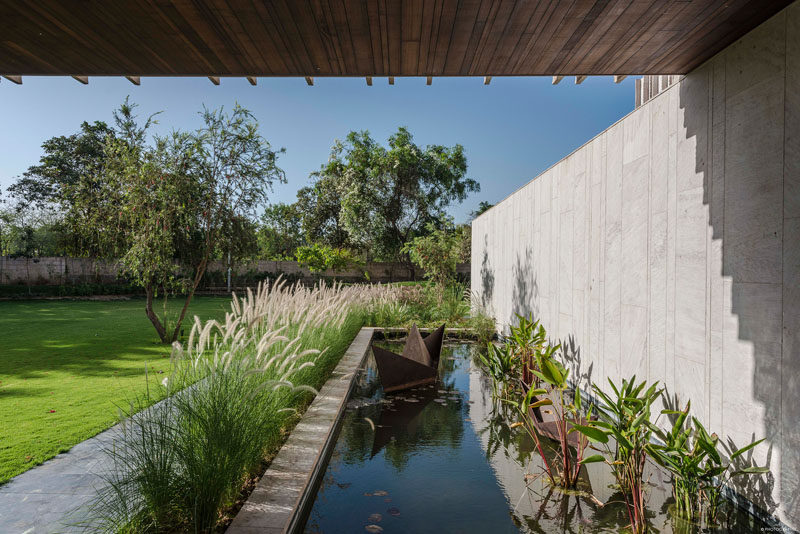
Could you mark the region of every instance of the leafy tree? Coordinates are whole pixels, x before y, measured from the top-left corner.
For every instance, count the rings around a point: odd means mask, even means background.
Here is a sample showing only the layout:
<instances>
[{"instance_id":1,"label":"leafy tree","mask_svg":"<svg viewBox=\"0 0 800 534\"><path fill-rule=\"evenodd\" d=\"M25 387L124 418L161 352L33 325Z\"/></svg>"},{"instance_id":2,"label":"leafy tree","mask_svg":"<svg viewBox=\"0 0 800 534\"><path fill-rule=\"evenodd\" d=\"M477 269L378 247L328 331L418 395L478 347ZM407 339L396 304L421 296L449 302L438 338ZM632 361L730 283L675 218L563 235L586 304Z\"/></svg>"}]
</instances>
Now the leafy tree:
<instances>
[{"instance_id":1,"label":"leafy tree","mask_svg":"<svg viewBox=\"0 0 800 534\"><path fill-rule=\"evenodd\" d=\"M267 191L275 180L284 181L284 173L276 164L278 154L258 132L258 124L250 112L237 105L229 115L222 110L202 112L203 126L194 133L175 131L168 137L156 137L150 145L147 141L147 131L152 122L152 116L140 127L133 112L134 106L126 102L115 115L119 136L108 138L105 149L106 161L103 171L102 209L92 215L81 209L75 212L85 215L76 226L89 236L109 236L98 242L98 247L107 257L119 257L125 274L144 289L147 297L146 313L164 343L176 340L189 305L211 259L229 252L234 259L253 252L255 239L243 246L242 236L252 230L256 207L267 201ZM185 291L184 305L172 328L153 311L154 299L161 290L165 300L170 291ZM83 202L90 203L89 196L77 196Z\"/></svg>"},{"instance_id":2,"label":"leafy tree","mask_svg":"<svg viewBox=\"0 0 800 534\"><path fill-rule=\"evenodd\" d=\"M341 202L337 177L316 173L311 175L315 180L314 185L302 188L298 191L296 204L298 212L302 214L302 227L306 242L320 242L336 248L355 248L340 217L341 209Z\"/></svg>"},{"instance_id":3,"label":"leafy tree","mask_svg":"<svg viewBox=\"0 0 800 534\"><path fill-rule=\"evenodd\" d=\"M403 251L409 254L412 261L424 270L427 277L441 288L445 287L455 280L458 262L463 260L464 251L462 230L454 228L451 223L442 228L438 228L428 222L426 235L416 237L404 246Z\"/></svg>"},{"instance_id":4,"label":"leafy tree","mask_svg":"<svg viewBox=\"0 0 800 534\"><path fill-rule=\"evenodd\" d=\"M481 201L476 209L470 213L470 214L473 219L476 218L493 207L495 205L487 201Z\"/></svg>"},{"instance_id":5,"label":"leafy tree","mask_svg":"<svg viewBox=\"0 0 800 534\"><path fill-rule=\"evenodd\" d=\"M450 147L431 145L423 148L414 143L411 133L405 128L400 128L389 139L388 148L377 143L366 131L349 133L344 142L337 141L332 149L329 161L314 175L315 185L302 193L308 205L315 208L314 224L304 225L309 233L316 231L338 237L343 228L351 245L368 251L379 259L395 260L402 257L404 244L424 232L426 225L440 222L446 217L446 209L455 202L462 202L470 192L479 191L479 183L466 177L467 162L462 145Z\"/></svg>"},{"instance_id":6,"label":"leafy tree","mask_svg":"<svg viewBox=\"0 0 800 534\"><path fill-rule=\"evenodd\" d=\"M304 243L302 229L303 217L297 204L278 203L268 206L261 217L261 224L258 230L258 248L260 257L272 260L284 260L293 258L297 248Z\"/></svg>"},{"instance_id":7,"label":"leafy tree","mask_svg":"<svg viewBox=\"0 0 800 534\"><path fill-rule=\"evenodd\" d=\"M107 137L113 137L116 133L105 122L96 121L93 123L83 122L78 133L67 136L59 136L48 139L41 145L44 153L38 164L30 167L9 189L12 196L30 205L34 205L39 208L52 208L53 203L68 209L71 201L68 189L87 176L95 176L101 173L105 160L104 149Z\"/></svg>"},{"instance_id":8,"label":"leafy tree","mask_svg":"<svg viewBox=\"0 0 800 534\"><path fill-rule=\"evenodd\" d=\"M297 248L296 254L296 258L299 264L306 267L313 273L319 273L329 270L336 272L361 263L349 249L336 248L321 244L316 243L311 245L304 245Z\"/></svg>"}]
</instances>

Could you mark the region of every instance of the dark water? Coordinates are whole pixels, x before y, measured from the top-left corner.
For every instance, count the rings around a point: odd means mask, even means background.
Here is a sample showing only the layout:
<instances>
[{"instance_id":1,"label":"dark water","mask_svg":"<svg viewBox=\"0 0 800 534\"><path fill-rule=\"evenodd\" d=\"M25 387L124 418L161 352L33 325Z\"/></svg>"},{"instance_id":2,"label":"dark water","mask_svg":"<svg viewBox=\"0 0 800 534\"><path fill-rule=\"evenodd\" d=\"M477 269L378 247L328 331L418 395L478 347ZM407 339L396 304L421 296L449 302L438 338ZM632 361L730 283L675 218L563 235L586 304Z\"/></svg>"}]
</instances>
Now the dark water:
<instances>
[{"instance_id":1,"label":"dark water","mask_svg":"<svg viewBox=\"0 0 800 534\"><path fill-rule=\"evenodd\" d=\"M444 346L437 385L384 395L371 356L350 399L341 431L304 530L308 533L379 532L412 533L620 532L628 522L621 496L614 491L612 474L604 464L587 464L581 492L566 494L551 488L541 476L541 461L525 431L508 427L509 415L492 399L490 383L473 361L474 344ZM710 531L672 518L669 477L652 467L649 473L648 505L653 532L762 532L762 525L733 507L725 511L728 518L722 527Z\"/></svg>"}]
</instances>

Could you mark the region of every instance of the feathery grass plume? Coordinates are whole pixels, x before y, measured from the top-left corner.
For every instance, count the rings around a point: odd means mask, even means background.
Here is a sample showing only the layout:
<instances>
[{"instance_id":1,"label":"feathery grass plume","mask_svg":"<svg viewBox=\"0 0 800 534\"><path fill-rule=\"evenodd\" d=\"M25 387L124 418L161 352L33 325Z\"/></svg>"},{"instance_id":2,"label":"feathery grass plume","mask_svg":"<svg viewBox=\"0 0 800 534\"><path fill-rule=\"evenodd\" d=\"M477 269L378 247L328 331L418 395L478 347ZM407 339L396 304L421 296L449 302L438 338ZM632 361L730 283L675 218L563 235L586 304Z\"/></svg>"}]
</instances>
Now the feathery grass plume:
<instances>
[{"instance_id":1,"label":"feathery grass plume","mask_svg":"<svg viewBox=\"0 0 800 534\"><path fill-rule=\"evenodd\" d=\"M392 290L385 286L351 286L319 284L310 288L278 279L274 283L264 282L240 297L234 295L224 322L194 320L186 347L176 343L171 355L172 369L158 394L166 399L143 411L155 398L134 399L121 432L107 450L113 468L108 471L105 488L100 491L91 508L91 531L163 532L182 531L206 532L214 529L222 511L233 503L248 477L258 472L266 455L280 444L284 427L292 423L324 382L364 322L368 310L376 300L387 299Z\"/></svg>"}]
</instances>

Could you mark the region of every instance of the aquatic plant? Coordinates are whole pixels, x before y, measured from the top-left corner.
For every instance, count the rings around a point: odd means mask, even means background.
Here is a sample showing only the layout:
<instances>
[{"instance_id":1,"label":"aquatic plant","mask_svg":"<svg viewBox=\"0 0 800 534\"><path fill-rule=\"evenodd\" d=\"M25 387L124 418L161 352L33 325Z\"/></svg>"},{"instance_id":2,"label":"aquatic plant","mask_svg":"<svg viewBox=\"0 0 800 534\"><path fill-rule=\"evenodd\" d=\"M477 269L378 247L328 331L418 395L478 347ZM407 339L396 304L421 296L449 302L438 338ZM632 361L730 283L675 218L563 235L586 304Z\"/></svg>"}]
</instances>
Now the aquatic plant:
<instances>
[{"instance_id":1,"label":"aquatic plant","mask_svg":"<svg viewBox=\"0 0 800 534\"><path fill-rule=\"evenodd\" d=\"M710 434L695 417L688 418L691 404L689 401L683 411L663 410L662 413L676 416L671 429L666 432L653 424L652 430L663 444L650 444L647 450L653 459L672 474L672 488L678 514L691 521L700 521L703 502L706 502L706 519L709 524L716 524L721 496L721 489L732 477L767 473L768 469L764 467L748 466L738 470L731 470L731 463L725 463L718 449L719 439L716 434ZM731 461L735 459L765 440L759 439L731 453Z\"/></svg>"},{"instance_id":2,"label":"aquatic plant","mask_svg":"<svg viewBox=\"0 0 800 534\"><path fill-rule=\"evenodd\" d=\"M595 454L583 459L581 463L604 462L611 467L624 497L632 531L637 534L646 531L648 527L645 512L645 499L643 473L653 429L650 419L652 403L661 396L663 390L658 388L657 381L645 390L646 382L642 381L637 386L635 374L630 380L623 379L621 387L617 387L610 379L608 381L615 395L613 399L593 383L592 387L600 402L596 406L597 420L588 422L584 425L576 424L572 427L597 445L605 445L605 454ZM610 437L614 438L615 446L613 452L608 445Z\"/></svg>"}]
</instances>

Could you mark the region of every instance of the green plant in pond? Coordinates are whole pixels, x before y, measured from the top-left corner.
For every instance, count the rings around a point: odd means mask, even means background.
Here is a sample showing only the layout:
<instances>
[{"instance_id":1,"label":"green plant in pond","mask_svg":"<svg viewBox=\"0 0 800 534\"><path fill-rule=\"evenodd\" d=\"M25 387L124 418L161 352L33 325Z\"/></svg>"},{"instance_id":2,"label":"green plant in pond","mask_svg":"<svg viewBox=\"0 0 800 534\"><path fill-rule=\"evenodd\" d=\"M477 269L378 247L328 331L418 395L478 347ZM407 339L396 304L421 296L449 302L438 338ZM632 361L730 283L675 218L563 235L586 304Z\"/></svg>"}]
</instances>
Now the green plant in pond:
<instances>
[{"instance_id":1,"label":"green plant in pond","mask_svg":"<svg viewBox=\"0 0 800 534\"><path fill-rule=\"evenodd\" d=\"M702 424L695 417L689 418L690 402L683 411L663 410L662 413L676 416L672 429L665 431L652 424L652 430L663 444L652 444L647 448L651 457L672 474L672 486L678 514L691 521L698 521L701 517L703 500L706 500L706 519L710 525L716 522L720 503L722 486L732 478L738 476L768 473L765 467L749 466L739 470L731 470L731 463L725 463L718 449L719 439L716 434L709 434ZM763 439L752 442L731 454L731 461L761 443Z\"/></svg>"},{"instance_id":2,"label":"green plant in pond","mask_svg":"<svg viewBox=\"0 0 800 534\"><path fill-rule=\"evenodd\" d=\"M516 356L511 346L506 344L499 346L499 347L492 343L488 343L486 352L478 352L478 359L492 380L493 392L496 397L499 392L505 391L504 385L511 375L514 369Z\"/></svg>"},{"instance_id":3,"label":"green plant in pond","mask_svg":"<svg viewBox=\"0 0 800 534\"><path fill-rule=\"evenodd\" d=\"M541 352L547 350L548 344L546 330L538 320L534 320L532 313L527 317L517 314L517 325L510 327L510 332L507 341L513 348L521 368L516 371L525 385L539 385L539 378L534 371L540 369L539 364L543 357L552 361L551 354L561 346L553 347L549 356Z\"/></svg>"},{"instance_id":4,"label":"green plant in pond","mask_svg":"<svg viewBox=\"0 0 800 534\"><path fill-rule=\"evenodd\" d=\"M647 530L648 526L645 514L645 501L643 473L652 434L651 413L652 403L661 396L663 389L658 389L657 381L645 390L646 382L637 383L634 375L630 380L623 379L621 387L617 387L609 378L609 383L614 393L614 398L604 392L594 383L592 387L599 400L596 410L598 419L583 425L576 424L573 428L597 445L605 445L605 455L597 454L584 458L581 463L604 462L610 465L624 497L633 532L637 534ZM613 452L608 445L610 437L614 437L615 447Z\"/></svg>"},{"instance_id":5,"label":"green plant in pond","mask_svg":"<svg viewBox=\"0 0 800 534\"><path fill-rule=\"evenodd\" d=\"M519 409L525 428L533 439L551 483L567 489L575 488L578 483L584 452L588 443L588 439L584 434L578 433L577 443L570 444L569 435L574 432L574 428L583 417L583 408L579 389L575 391L574 397L569 402L567 394L569 371L553 357L560 346L547 345L535 353L538 370L532 371L540 383L545 385L550 389L530 387ZM553 465L544 452L543 446L544 442L532 419L535 410L541 410L548 406L554 415L552 424L555 428L558 446L555 456L557 464ZM592 407L590 406L586 415L587 420L592 418Z\"/></svg>"}]
</instances>

